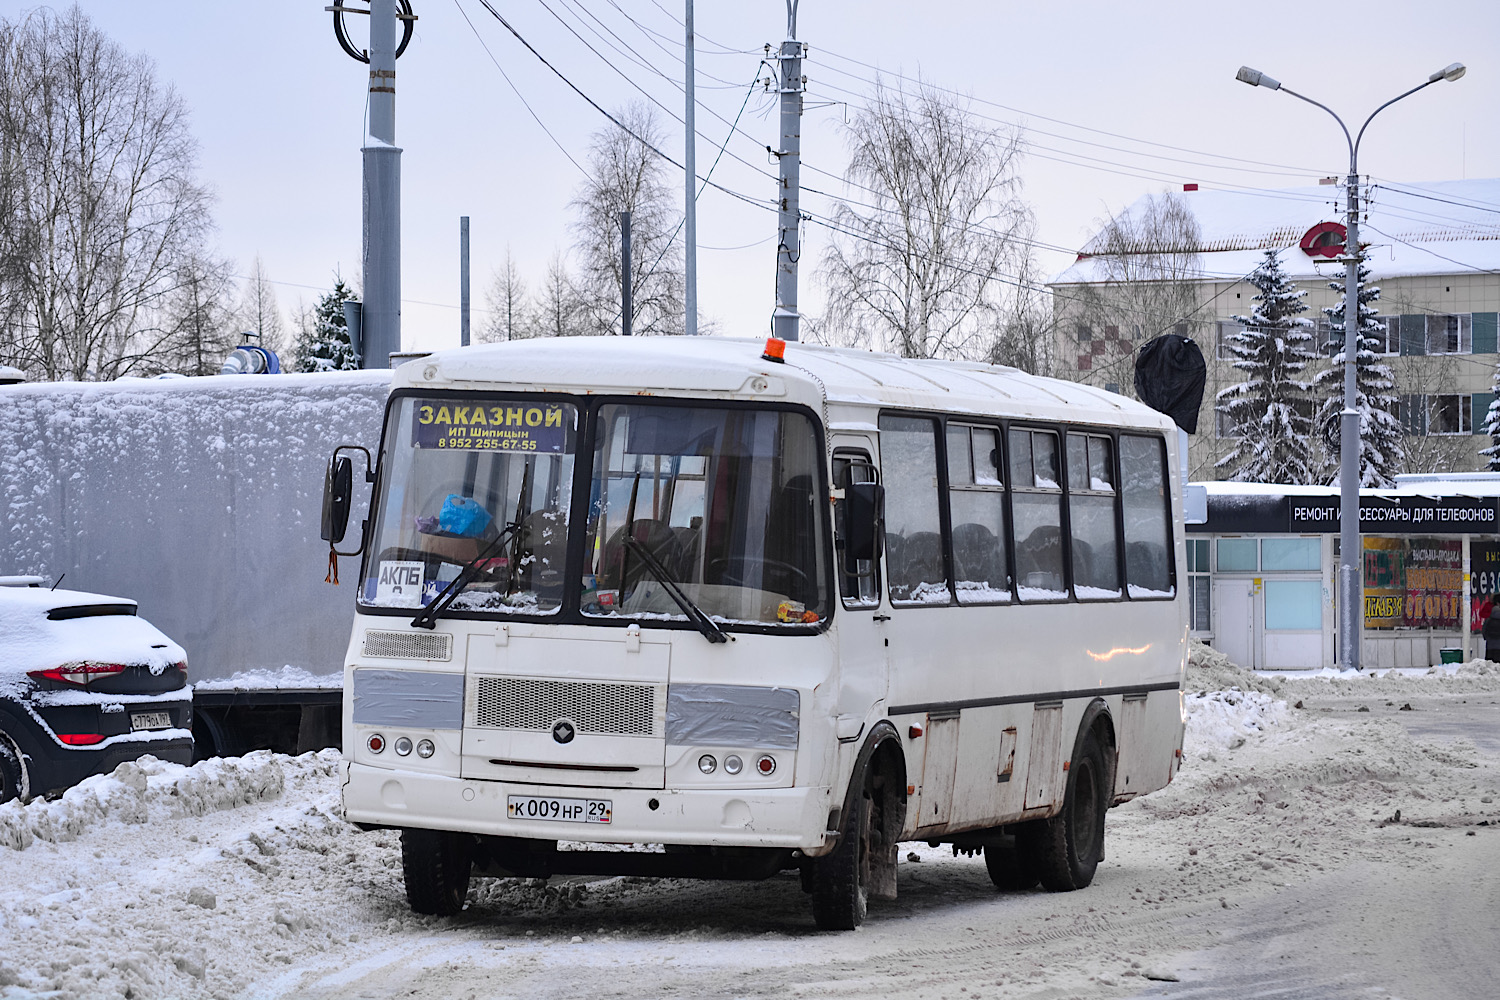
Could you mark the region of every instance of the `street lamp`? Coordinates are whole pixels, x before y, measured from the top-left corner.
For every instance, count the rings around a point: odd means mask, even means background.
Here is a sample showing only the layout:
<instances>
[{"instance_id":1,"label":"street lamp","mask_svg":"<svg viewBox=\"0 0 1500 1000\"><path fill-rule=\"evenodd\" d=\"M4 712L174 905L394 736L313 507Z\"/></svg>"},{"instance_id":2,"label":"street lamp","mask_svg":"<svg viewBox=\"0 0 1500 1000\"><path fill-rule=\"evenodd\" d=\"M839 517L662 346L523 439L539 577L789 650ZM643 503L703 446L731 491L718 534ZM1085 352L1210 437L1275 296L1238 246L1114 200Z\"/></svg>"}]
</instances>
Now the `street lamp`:
<instances>
[{"instance_id":1,"label":"street lamp","mask_svg":"<svg viewBox=\"0 0 1500 1000\"><path fill-rule=\"evenodd\" d=\"M1362 615L1362 580L1359 574L1359 461L1360 419L1355 405L1359 324L1357 296L1359 259L1357 154L1365 129L1379 112L1402 99L1440 80L1457 81L1467 71L1462 63L1454 63L1430 75L1425 82L1389 100L1373 111L1352 139L1345 123L1330 108L1282 85L1279 81L1247 66L1241 66L1235 78L1252 86L1279 90L1329 112L1341 126L1349 148L1345 251L1342 259L1346 266L1344 308L1344 407L1340 415L1340 558L1338 588L1340 657L1345 668L1361 669L1359 628Z\"/></svg>"}]
</instances>

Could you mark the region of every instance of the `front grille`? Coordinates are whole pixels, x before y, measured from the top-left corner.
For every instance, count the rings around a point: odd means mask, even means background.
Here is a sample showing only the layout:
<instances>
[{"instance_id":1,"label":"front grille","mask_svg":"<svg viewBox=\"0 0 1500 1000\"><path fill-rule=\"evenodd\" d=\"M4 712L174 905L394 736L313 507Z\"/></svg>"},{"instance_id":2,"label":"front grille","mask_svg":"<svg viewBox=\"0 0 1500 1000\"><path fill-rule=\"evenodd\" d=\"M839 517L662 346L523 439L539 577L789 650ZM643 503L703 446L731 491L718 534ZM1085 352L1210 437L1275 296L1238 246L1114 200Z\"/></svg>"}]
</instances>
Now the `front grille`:
<instances>
[{"instance_id":1,"label":"front grille","mask_svg":"<svg viewBox=\"0 0 1500 1000\"><path fill-rule=\"evenodd\" d=\"M649 736L654 734L655 692L651 685L586 682L563 682L523 678L482 676L478 678L474 724L481 727L549 732L559 719L568 719L581 734Z\"/></svg>"},{"instance_id":2,"label":"front grille","mask_svg":"<svg viewBox=\"0 0 1500 1000\"><path fill-rule=\"evenodd\" d=\"M373 658L390 658L450 661L452 657L452 635L440 633L418 633L379 631L366 631L364 639L362 656Z\"/></svg>"}]
</instances>

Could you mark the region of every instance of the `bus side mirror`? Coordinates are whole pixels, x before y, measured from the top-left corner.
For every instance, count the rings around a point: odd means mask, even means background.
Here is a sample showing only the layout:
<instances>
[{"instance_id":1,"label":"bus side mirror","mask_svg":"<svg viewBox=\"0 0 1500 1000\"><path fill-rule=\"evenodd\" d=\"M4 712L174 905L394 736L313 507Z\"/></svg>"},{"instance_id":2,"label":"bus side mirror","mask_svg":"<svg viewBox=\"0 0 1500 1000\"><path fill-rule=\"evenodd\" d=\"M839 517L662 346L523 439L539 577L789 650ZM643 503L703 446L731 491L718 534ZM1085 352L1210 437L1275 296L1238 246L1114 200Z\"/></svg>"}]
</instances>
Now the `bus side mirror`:
<instances>
[{"instance_id":1,"label":"bus side mirror","mask_svg":"<svg viewBox=\"0 0 1500 1000\"><path fill-rule=\"evenodd\" d=\"M872 561L877 558L879 547L878 543L883 507L883 486L877 483L851 483L845 487L845 526L847 535L844 550L846 573L857 574L859 561Z\"/></svg>"},{"instance_id":2,"label":"bus side mirror","mask_svg":"<svg viewBox=\"0 0 1500 1000\"><path fill-rule=\"evenodd\" d=\"M342 542L346 532L351 507L353 487L352 458L335 454L326 471L322 509L321 538L331 543Z\"/></svg>"}]
</instances>

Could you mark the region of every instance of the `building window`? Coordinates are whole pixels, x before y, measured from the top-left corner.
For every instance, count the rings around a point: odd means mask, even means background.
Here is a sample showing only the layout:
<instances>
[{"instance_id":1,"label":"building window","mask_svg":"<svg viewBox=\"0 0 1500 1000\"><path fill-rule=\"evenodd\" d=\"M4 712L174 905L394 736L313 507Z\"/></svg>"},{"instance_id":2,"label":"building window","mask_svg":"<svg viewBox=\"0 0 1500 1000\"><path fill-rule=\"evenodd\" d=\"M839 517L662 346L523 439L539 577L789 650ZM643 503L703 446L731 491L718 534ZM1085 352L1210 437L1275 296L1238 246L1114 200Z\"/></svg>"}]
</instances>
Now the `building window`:
<instances>
[{"instance_id":1,"label":"building window","mask_svg":"<svg viewBox=\"0 0 1500 1000\"><path fill-rule=\"evenodd\" d=\"M1209 575L1209 539L1189 539L1186 544L1187 548L1189 579L1190 629L1196 632L1211 632L1211 579Z\"/></svg>"},{"instance_id":2,"label":"building window","mask_svg":"<svg viewBox=\"0 0 1500 1000\"><path fill-rule=\"evenodd\" d=\"M1093 332L1091 327L1087 324L1079 323L1076 327L1076 338L1079 343L1086 343L1091 341L1093 337Z\"/></svg>"},{"instance_id":3,"label":"building window","mask_svg":"<svg viewBox=\"0 0 1500 1000\"><path fill-rule=\"evenodd\" d=\"M1467 394L1446 394L1427 396L1428 435L1449 435L1462 434L1467 435L1472 433L1471 397Z\"/></svg>"},{"instance_id":4,"label":"building window","mask_svg":"<svg viewBox=\"0 0 1500 1000\"><path fill-rule=\"evenodd\" d=\"M1237 439L1244 436L1240 426L1230 414L1220 409L1215 409L1215 436L1220 439Z\"/></svg>"},{"instance_id":5,"label":"building window","mask_svg":"<svg viewBox=\"0 0 1500 1000\"><path fill-rule=\"evenodd\" d=\"M1367 339L1374 341L1374 353L1383 356L1393 356L1400 353L1400 316L1378 316L1374 319L1379 328L1369 332ZM1326 316L1315 320L1314 351L1318 356L1331 358L1342 350L1342 337L1334 333L1332 322Z\"/></svg>"},{"instance_id":6,"label":"building window","mask_svg":"<svg viewBox=\"0 0 1500 1000\"><path fill-rule=\"evenodd\" d=\"M1426 316L1426 349L1428 354L1472 354L1472 314L1445 314Z\"/></svg>"},{"instance_id":7,"label":"building window","mask_svg":"<svg viewBox=\"0 0 1500 1000\"><path fill-rule=\"evenodd\" d=\"M1407 435L1414 436L1468 435L1473 433L1473 415L1472 396L1468 394L1435 394L1431 395L1403 395L1400 401L1400 420Z\"/></svg>"},{"instance_id":8,"label":"building window","mask_svg":"<svg viewBox=\"0 0 1500 1000\"><path fill-rule=\"evenodd\" d=\"M1215 344L1216 350L1216 359L1221 360L1235 360L1236 356L1233 352L1231 346L1234 338L1246 328L1232 321L1217 321L1216 326Z\"/></svg>"},{"instance_id":9,"label":"building window","mask_svg":"<svg viewBox=\"0 0 1500 1000\"><path fill-rule=\"evenodd\" d=\"M1313 631L1322 629L1321 584L1317 581L1283 580L1266 580L1264 586L1265 629L1272 631Z\"/></svg>"},{"instance_id":10,"label":"building window","mask_svg":"<svg viewBox=\"0 0 1500 1000\"><path fill-rule=\"evenodd\" d=\"M1255 572L1258 568L1258 545L1256 539L1234 538L1227 538L1218 540L1218 572Z\"/></svg>"},{"instance_id":11,"label":"building window","mask_svg":"<svg viewBox=\"0 0 1500 1000\"><path fill-rule=\"evenodd\" d=\"M1316 571L1321 569L1321 539L1316 537L1265 538L1261 543L1261 569L1266 572L1279 571Z\"/></svg>"}]
</instances>

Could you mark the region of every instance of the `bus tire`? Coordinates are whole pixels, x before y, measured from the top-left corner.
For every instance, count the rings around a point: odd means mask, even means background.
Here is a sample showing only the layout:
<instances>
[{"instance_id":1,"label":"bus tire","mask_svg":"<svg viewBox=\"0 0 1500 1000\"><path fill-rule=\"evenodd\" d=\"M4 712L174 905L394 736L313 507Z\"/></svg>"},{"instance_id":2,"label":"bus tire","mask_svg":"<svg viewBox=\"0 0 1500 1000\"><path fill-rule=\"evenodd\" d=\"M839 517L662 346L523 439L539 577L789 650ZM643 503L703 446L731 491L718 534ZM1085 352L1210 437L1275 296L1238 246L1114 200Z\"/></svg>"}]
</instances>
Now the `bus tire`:
<instances>
[{"instance_id":1,"label":"bus tire","mask_svg":"<svg viewBox=\"0 0 1500 1000\"><path fill-rule=\"evenodd\" d=\"M1057 815L1030 825L1026 838L1036 863L1039 878L1044 887L1055 892L1082 889L1090 884L1103 853L1105 817L1110 797L1109 772L1099 739L1092 730L1084 736L1077 755L1070 765L1063 808Z\"/></svg>"},{"instance_id":2,"label":"bus tire","mask_svg":"<svg viewBox=\"0 0 1500 1000\"><path fill-rule=\"evenodd\" d=\"M985 845L983 853L989 877L997 889L1007 891L1023 891L1035 887L1040 879L1034 853L1023 848L1019 840L1013 847L991 843Z\"/></svg>"},{"instance_id":3,"label":"bus tire","mask_svg":"<svg viewBox=\"0 0 1500 1000\"><path fill-rule=\"evenodd\" d=\"M473 838L466 834L420 829L404 829L401 835L402 862L406 893L409 905L414 912L425 915L450 916L462 911L470 880L473 864Z\"/></svg>"},{"instance_id":4,"label":"bus tire","mask_svg":"<svg viewBox=\"0 0 1500 1000\"><path fill-rule=\"evenodd\" d=\"M905 819L905 768L900 753L900 741L893 727L882 721L872 731L858 757L843 808L840 841L828 855L813 859L804 867L804 883L812 894L815 923L822 930L850 930L862 924L871 897L895 900L898 839Z\"/></svg>"},{"instance_id":5,"label":"bus tire","mask_svg":"<svg viewBox=\"0 0 1500 1000\"><path fill-rule=\"evenodd\" d=\"M864 877L870 845L871 809L870 769L866 765L858 776L861 793L854 796L839 843L828 855L811 860L809 878L815 923L819 930L852 930L863 922L867 914L869 893Z\"/></svg>"}]
</instances>

